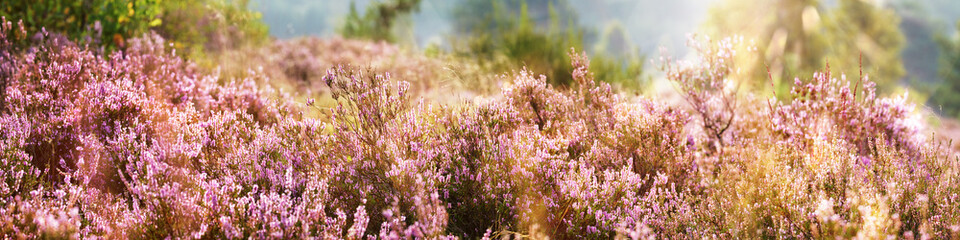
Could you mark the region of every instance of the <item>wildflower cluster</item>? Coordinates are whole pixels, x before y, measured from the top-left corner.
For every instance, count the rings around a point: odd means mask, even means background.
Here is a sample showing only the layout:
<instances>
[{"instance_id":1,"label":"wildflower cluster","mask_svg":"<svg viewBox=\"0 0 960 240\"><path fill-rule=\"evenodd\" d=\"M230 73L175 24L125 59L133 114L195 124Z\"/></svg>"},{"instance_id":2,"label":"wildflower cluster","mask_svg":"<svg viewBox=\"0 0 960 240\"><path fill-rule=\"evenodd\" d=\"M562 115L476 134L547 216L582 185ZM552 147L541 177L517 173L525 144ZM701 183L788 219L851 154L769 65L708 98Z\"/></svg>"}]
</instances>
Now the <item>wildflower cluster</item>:
<instances>
[{"instance_id":1,"label":"wildflower cluster","mask_svg":"<svg viewBox=\"0 0 960 240\"><path fill-rule=\"evenodd\" d=\"M329 89L331 105L299 104L261 84L270 80L256 70L242 78L225 78L198 70L195 64L176 55L165 40L153 34L131 40L127 49L104 56L47 33L26 50L8 44L27 33L5 20L0 29L0 75L4 81L0 134L0 237L208 238L404 238L496 238L509 236L539 238L708 238L795 237L800 238L957 236L960 226L960 164L921 134L909 104L876 96L867 78L852 84L825 71L794 90L791 101L761 100L731 88L729 53L735 42L726 40L700 48L703 63L666 68L693 110L645 98L628 98L614 92L608 84L595 80L584 55L571 50L573 85L555 89L544 76L524 70L505 76L500 94L460 105L431 102L412 94L416 74L404 73L397 81L387 72L338 65L314 76ZM318 111L322 116L313 118L304 111Z\"/></svg>"},{"instance_id":2,"label":"wildflower cluster","mask_svg":"<svg viewBox=\"0 0 960 240\"><path fill-rule=\"evenodd\" d=\"M200 64L201 68L220 70L210 72L226 78L260 78L271 80L256 83L286 90L297 100L318 99L317 104L323 106L332 106L328 100L330 90L323 80L328 69L342 65L365 69L370 72L389 73L396 79L411 79L410 96L423 96L439 102L455 103L465 99L456 95L472 96L479 94L493 94L499 91L495 74L477 62L444 54L429 57L409 52L394 45L383 42L372 42L336 37L327 38L305 37L285 40L275 40L268 46L261 48L248 48L225 51L213 61ZM258 66L254 72L248 70L253 63ZM213 66L205 66L212 63L217 64Z\"/></svg>"},{"instance_id":3,"label":"wildflower cluster","mask_svg":"<svg viewBox=\"0 0 960 240\"><path fill-rule=\"evenodd\" d=\"M749 94L741 94L729 89L735 79L726 74L732 69L727 57L733 41L725 39L710 47L698 49L703 63L668 69L669 78L677 84L694 111L701 116L702 124L694 125L692 139L695 146L706 145L707 150L693 152L697 183L691 186L695 210L693 236L717 235L730 237L865 238L956 236L960 221L955 217L957 209L955 182L958 163L944 146L921 134L922 125L905 96L892 99L877 97L874 84L864 76L852 83L843 75L837 80L828 68L805 81L798 78L787 102L776 99L760 100ZM715 119L719 119L727 131L717 135ZM718 138L722 143L718 152L709 149Z\"/></svg>"}]
</instances>

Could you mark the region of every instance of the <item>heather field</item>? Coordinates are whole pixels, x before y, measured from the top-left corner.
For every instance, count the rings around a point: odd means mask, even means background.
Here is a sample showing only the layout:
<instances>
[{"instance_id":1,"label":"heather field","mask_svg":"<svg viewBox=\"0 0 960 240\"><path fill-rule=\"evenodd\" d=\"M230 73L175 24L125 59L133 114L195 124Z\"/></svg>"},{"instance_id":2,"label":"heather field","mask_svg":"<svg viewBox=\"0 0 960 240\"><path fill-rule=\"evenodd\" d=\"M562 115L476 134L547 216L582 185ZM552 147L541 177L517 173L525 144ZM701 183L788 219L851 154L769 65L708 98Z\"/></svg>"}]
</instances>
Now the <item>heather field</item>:
<instances>
[{"instance_id":1,"label":"heather field","mask_svg":"<svg viewBox=\"0 0 960 240\"><path fill-rule=\"evenodd\" d=\"M913 18L922 4L952 5L936 1L793 0L759 1L719 0L704 2L704 26L684 33L683 46L645 51L623 31L657 28L625 22L602 35L583 22L600 21L591 13L574 11L582 2L554 0L456 0L448 3L414 0L360 1L363 5L334 2L302 3L201 0L0 1L0 239L799 239L960 239L960 137L960 36L913 33L901 23L934 25ZM279 37L268 13L296 8L300 4L332 9L350 4L332 35ZM426 5L438 12L451 5L453 33L440 44L420 44L414 30ZM595 4L613 9L627 1L603 0ZM772 7L770 18L742 19ZM933 62L932 73L914 62ZM674 6L637 0L654 8ZM933 45L910 45L924 39Z\"/></svg>"}]
</instances>

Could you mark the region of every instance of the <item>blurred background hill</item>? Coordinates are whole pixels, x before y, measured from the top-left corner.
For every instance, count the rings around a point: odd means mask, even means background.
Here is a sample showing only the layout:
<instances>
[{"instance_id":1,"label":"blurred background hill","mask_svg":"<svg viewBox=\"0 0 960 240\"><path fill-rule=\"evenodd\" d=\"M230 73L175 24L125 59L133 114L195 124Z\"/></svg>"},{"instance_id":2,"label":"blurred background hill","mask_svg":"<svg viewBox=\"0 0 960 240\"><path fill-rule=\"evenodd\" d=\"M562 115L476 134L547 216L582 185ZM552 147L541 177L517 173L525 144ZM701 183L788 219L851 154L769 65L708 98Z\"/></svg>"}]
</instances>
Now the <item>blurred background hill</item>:
<instances>
[{"instance_id":1,"label":"blurred background hill","mask_svg":"<svg viewBox=\"0 0 960 240\"><path fill-rule=\"evenodd\" d=\"M498 28L493 25L517 25L521 22L502 21L520 18L523 8L535 31L540 31L550 39L565 39L552 44L552 48L575 47L585 50L592 55L606 57L607 69L623 69L622 73L610 78L628 88L650 85L649 77L657 77L659 71L651 71L650 60L660 56L662 47L675 56L685 56L688 34L699 33L719 38L725 35L738 35L755 41L764 56L750 60L747 71L753 73L752 79L766 79L766 67L770 69L779 94L786 92L796 76L806 76L830 63L833 70L850 73L857 72L860 64L885 93L913 92L912 99L917 102L928 102L932 109L954 116L960 113L952 107L944 107L960 100L930 99L930 95L947 85L944 78L950 78L949 56L943 55L956 37L956 24L960 16L960 4L950 0L792 0L770 1L720 0L679 0L675 1L625 0L572 1L562 0L453 0L449 1L421 0L406 16L400 16L392 27L395 37L391 42L413 49L436 49L455 52L510 52L511 45L494 48L495 42L510 42L495 32L518 32L521 28L512 29ZM252 9L263 13L262 19L269 27L271 36L281 39L309 36L328 37L337 35L352 11L361 15L373 5L394 1L359 0L352 1L254 0L250 5ZM563 73L566 62L548 63L530 62L543 57L563 57L563 51L549 53L527 53L507 54L506 59L521 59L509 66L524 65L545 73L551 78L564 78L550 72ZM477 32L478 23L487 24L485 32ZM754 87L763 88L768 83L753 83ZM511 47L527 49L532 46L516 45Z\"/></svg>"},{"instance_id":2,"label":"blurred background hill","mask_svg":"<svg viewBox=\"0 0 960 240\"><path fill-rule=\"evenodd\" d=\"M685 52L686 34L695 32L704 26L711 8L721 7L735 1L699 0L657 1L653 0L598 0L594 1L560 1L575 15L576 23L590 30L586 40L596 46L604 33L616 29L623 30L625 42L652 56L657 54L661 46L673 52ZM888 0L875 2L884 7L894 10L901 19L899 26L906 38L903 55L907 78L930 83L940 82L937 72L939 52L934 39L937 35L952 36L956 31L954 25L960 17L960 5L951 0ZM375 0L333 1L280 0L274 1L253 0L250 7L263 13L263 21L270 26L270 35L282 39L303 36L314 36L327 37L336 35L336 29L350 10L351 4L362 11ZM411 15L409 19L413 33L402 41L415 46L425 47L431 44L449 45L447 38L463 33L456 30L456 22L462 15L454 14L471 0L423 0L419 10ZM530 6L532 18L546 21L549 17L544 4L540 10L534 3ZM838 4L836 0L823 1L824 7Z\"/></svg>"}]
</instances>

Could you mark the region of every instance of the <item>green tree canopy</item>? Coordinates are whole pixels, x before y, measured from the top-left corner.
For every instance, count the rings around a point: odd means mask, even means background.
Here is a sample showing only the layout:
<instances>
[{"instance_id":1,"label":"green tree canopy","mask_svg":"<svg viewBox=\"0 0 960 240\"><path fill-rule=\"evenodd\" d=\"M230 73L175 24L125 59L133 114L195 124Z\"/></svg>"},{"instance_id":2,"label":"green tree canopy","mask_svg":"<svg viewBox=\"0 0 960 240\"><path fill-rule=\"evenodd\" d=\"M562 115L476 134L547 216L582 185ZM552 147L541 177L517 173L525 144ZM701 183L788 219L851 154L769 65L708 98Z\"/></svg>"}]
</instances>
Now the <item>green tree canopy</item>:
<instances>
[{"instance_id":1,"label":"green tree canopy","mask_svg":"<svg viewBox=\"0 0 960 240\"><path fill-rule=\"evenodd\" d=\"M929 100L931 105L936 109L941 110L942 115L947 117L960 118L960 94L956 94L960 91L960 36L949 38L944 36L940 36L936 38L941 50L939 71L943 81L935 91L933 96ZM960 22L957 22L957 29L960 30Z\"/></svg>"},{"instance_id":2,"label":"green tree canopy","mask_svg":"<svg viewBox=\"0 0 960 240\"><path fill-rule=\"evenodd\" d=\"M806 77L829 64L833 70L849 73L857 73L861 64L861 52L863 70L884 91L889 91L905 73L900 54L904 44L904 38L898 27L900 19L893 11L882 6L878 2L866 0L838 0L835 5L828 5L816 0L789 0L767 1L726 0L712 10L707 28L716 36L723 37L738 35L754 41L756 54L744 54L742 74L748 85L762 88L766 85L768 71L780 90L788 89L794 77Z\"/></svg>"},{"instance_id":3,"label":"green tree canopy","mask_svg":"<svg viewBox=\"0 0 960 240\"><path fill-rule=\"evenodd\" d=\"M339 33L345 37L352 38L358 38L374 40L378 41L382 40L392 42L397 40L393 32L393 27L397 19L407 15L418 10L421 0L389 0L384 2L374 2L367 8L365 14L361 16L356 9L355 5L351 4L350 12L346 17L344 23L339 30Z\"/></svg>"}]
</instances>

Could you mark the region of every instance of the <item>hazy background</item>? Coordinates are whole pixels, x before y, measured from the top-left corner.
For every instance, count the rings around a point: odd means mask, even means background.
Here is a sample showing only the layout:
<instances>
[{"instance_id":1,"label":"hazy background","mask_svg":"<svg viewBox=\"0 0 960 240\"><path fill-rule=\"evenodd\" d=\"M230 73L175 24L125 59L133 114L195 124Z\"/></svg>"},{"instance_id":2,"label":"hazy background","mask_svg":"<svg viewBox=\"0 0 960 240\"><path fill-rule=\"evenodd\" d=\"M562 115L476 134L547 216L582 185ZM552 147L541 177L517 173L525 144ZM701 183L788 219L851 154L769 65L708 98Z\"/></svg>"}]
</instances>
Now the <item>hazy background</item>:
<instances>
[{"instance_id":1,"label":"hazy background","mask_svg":"<svg viewBox=\"0 0 960 240\"><path fill-rule=\"evenodd\" d=\"M630 45L649 57L659 54L659 48L663 47L674 53L684 54L687 34L697 32L707 19L711 8L719 4L718 0L574 0L568 2L576 23L586 29L585 46L589 52L606 29L619 24L626 33L626 39ZM954 0L877 0L878 4L894 9L901 18L900 28L907 40L902 54L906 75L904 79L933 83L939 82L937 71L939 51L934 38L937 34L944 36L953 36L956 31L955 24L960 16L960 5ZM282 40L302 36L332 37L338 28L354 3L358 12L362 13L373 0L322 0L318 1L304 0L253 0L251 5L252 9L262 12L264 21L269 25L271 35ZM449 39L456 34L452 22L456 17L454 13L463 0L424 0L419 9L412 17L405 19L412 35L401 39L400 43L417 48L422 48L432 44L449 48ZM546 12L531 7L530 12L534 20L548 18ZM833 0L820 1L827 6L835 4Z\"/></svg>"},{"instance_id":2,"label":"hazy background","mask_svg":"<svg viewBox=\"0 0 960 240\"><path fill-rule=\"evenodd\" d=\"M650 0L604 0L592 1L581 0L568 2L576 12L577 23L587 28L600 32L611 24L621 24L628 34L629 40L643 51L656 52L659 45L671 48L682 48L686 39L686 34L695 31L705 18L707 11L716 0L678 0L672 1ZM263 19L270 27L271 35L282 39L303 36L312 36L327 37L335 35L336 29L350 10L351 2L355 4L357 10L362 12L372 0L322 0L318 1L300 0L254 0L251 8L263 12ZM451 20L455 9L462 0L423 0L419 11L412 16L413 28L417 45L422 47L428 44L446 44L445 39L453 34ZM547 18L545 13L533 18ZM535 9L531 9L532 15L538 15Z\"/></svg>"}]
</instances>

